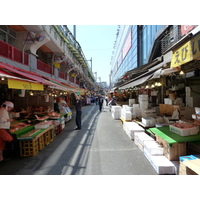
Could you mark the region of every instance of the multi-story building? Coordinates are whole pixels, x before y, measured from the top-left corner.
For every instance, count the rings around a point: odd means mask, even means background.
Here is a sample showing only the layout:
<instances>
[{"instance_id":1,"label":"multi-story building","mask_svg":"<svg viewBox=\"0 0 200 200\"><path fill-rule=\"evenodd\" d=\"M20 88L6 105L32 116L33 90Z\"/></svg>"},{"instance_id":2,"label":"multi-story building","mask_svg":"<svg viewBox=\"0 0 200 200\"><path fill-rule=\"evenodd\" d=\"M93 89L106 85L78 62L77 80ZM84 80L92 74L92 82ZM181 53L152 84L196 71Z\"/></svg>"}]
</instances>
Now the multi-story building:
<instances>
[{"instance_id":1,"label":"multi-story building","mask_svg":"<svg viewBox=\"0 0 200 200\"><path fill-rule=\"evenodd\" d=\"M138 67L146 64L155 58L155 55L151 57L151 50L153 49L156 38L159 31L163 30L167 27L166 26L158 25L146 25L142 26L136 25L124 25L119 27L115 45L112 58L111 59L111 86L114 87L114 85L119 85L123 79L123 75L127 72ZM125 77L126 80L129 77Z\"/></svg>"},{"instance_id":2,"label":"multi-story building","mask_svg":"<svg viewBox=\"0 0 200 200\"><path fill-rule=\"evenodd\" d=\"M48 25L0 25L0 62L9 64L16 67L29 71L35 72L46 77L50 77L55 79L69 84L76 87L80 87L86 84L88 89L92 89L96 86L96 82L94 78L93 74L82 51L80 46L66 26Z\"/></svg>"},{"instance_id":3,"label":"multi-story building","mask_svg":"<svg viewBox=\"0 0 200 200\"><path fill-rule=\"evenodd\" d=\"M189 85L194 88L197 88L199 84L198 82L199 70L200 66L199 59L199 49L198 45L199 39L199 33L200 27L196 25L134 25L128 26L126 25L119 28L116 40L115 47L111 61L111 93L114 89L125 90L135 90L149 88L155 86L156 80L160 80L159 85L162 89L158 90L160 97L159 102L164 102L165 90L175 90L187 105L191 104L186 101L184 88ZM185 74L184 78L179 75L181 69ZM195 81L198 83L194 85Z\"/></svg>"}]
</instances>

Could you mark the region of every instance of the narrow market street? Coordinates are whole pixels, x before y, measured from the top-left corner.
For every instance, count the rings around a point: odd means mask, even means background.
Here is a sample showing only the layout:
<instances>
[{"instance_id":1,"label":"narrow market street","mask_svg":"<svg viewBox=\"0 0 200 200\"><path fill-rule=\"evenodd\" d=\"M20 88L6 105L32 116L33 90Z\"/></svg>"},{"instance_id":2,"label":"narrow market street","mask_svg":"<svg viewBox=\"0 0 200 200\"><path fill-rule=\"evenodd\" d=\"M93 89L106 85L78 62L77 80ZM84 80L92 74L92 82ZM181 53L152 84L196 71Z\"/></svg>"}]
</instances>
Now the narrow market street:
<instances>
[{"instance_id":1,"label":"narrow market street","mask_svg":"<svg viewBox=\"0 0 200 200\"><path fill-rule=\"evenodd\" d=\"M0 163L0 174L3 175L157 175L157 173L141 151L137 147L132 140L130 140L123 130L122 125L119 120L113 120L108 106L107 107L104 103L103 110L100 113L98 105L88 105L83 107L82 122L82 130L74 130L75 126L74 119L75 115L73 111L73 117L71 121L67 122L63 132L59 135L48 145L44 149L40 151L38 155L34 157L29 157L21 158L19 157Z\"/></svg>"}]
</instances>

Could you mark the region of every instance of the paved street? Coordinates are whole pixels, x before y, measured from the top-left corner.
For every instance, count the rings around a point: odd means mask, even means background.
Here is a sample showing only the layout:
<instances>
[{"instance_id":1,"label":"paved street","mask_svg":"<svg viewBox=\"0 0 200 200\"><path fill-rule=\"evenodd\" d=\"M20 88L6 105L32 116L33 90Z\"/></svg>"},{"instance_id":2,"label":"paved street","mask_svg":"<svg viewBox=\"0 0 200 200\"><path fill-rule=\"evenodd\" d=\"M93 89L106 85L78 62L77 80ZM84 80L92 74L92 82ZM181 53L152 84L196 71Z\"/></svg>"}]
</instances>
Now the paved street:
<instances>
[{"instance_id":1,"label":"paved street","mask_svg":"<svg viewBox=\"0 0 200 200\"><path fill-rule=\"evenodd\" d=\"M74 118L70 121L66 123L66 126L61 134L59 135L35 157L15 158L0 164L0 175L10 175L157 175L156 172L143 154L137 147L132 140L130 140L123 130L122 125L119 120L113 120L108 107L104 105L102 112L99 112L98 105L88 105L83 107L82 122L82 130L74 130L75 126Z\"/></svg>"}]
</instances>

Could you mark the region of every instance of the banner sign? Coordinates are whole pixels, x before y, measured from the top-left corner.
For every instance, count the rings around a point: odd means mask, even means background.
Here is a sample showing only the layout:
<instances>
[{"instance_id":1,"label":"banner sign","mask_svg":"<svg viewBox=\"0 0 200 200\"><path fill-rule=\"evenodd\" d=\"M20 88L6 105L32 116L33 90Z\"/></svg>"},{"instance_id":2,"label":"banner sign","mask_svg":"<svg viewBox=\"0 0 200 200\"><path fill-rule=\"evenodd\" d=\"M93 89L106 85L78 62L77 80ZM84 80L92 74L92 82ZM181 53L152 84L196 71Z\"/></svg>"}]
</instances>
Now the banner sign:
<instances>
[{"instance_id":1,"label":"banner sign","mask_svg":"<svg viewBox=\"0 0 200 200\"><path fill-rule=\"evenodd\" d=\"M180 48L173 52L171 64L171 68L177 67L195 59L199 58L200 56L200 34L197 35L189 41L180 47Z\"/></svg>"},{"instance_id":2,"label":"banner sign","mask_svg":"<svg viewBox=\"0 0 200 200\"><path fill-rule=\"evenodd\" d=\"M38 90L42 91L44 90L44 86L41 84L34 83L30 82L22 81L20 80L8 79L8 88L17 89L33 90Z\"/></svg>"}]
</instances>

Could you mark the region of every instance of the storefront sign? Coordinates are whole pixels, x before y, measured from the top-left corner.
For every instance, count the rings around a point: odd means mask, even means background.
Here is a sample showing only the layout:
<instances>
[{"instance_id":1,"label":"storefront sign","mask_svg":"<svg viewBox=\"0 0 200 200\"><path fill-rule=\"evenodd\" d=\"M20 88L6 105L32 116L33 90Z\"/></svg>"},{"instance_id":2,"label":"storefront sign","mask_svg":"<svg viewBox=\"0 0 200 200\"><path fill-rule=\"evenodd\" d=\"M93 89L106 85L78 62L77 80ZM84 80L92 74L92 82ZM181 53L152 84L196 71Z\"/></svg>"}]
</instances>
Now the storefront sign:
<instances>
[{"instance_id":1,"label":"storefront sign","mask_svg":"<svg viewBox=\"0 0 200 200\"><path fill-rule=\"evenodd\" d=\"M183 45L177 50L173 52L171 64L171 68L179 66L184 64L195 59L196 59L200 57L200 34L197 35L189 41Z\"/></svg>"},{"instance_id":2,"label":"storefront sign","mask_svg":"<svg viewBox=\"0 0 200 200\"><path fill-rule=\"evenodd\" d=\"M42 84L38 84L30 82L22 81L20 80L8 79L8 88L17 89L33 90L38 90L43 91L44 89L43 85Z\"/></svg>"},{"instance_id":3,"label":"storefront sign","mask_svg":"<svg viewBox=\"0 0 200 200\"><path fill-rule=\"evenodd\" d=\"M194 28L197 26L195 25L181 25L181 34L182 36L186 34Z\"/></svg>"}]
</instances>

